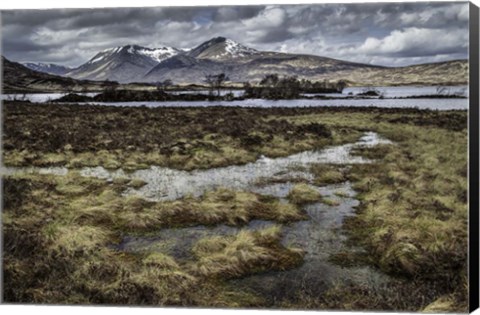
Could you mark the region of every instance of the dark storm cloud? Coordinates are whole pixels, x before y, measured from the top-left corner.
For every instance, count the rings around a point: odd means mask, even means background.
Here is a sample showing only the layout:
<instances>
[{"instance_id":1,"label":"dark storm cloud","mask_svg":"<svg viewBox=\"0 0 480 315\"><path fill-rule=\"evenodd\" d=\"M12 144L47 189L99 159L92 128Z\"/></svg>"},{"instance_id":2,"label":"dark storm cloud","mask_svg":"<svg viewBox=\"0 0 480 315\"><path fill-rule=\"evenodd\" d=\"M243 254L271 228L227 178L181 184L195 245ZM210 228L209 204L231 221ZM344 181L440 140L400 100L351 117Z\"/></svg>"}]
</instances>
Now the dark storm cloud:
<instances>
[{"instance_id":1,"label":"dark storm cloud","mask_svg":"<svg viewBox=\"0 0 480 315\"><path fill-rule=\"evenodd\" d=\"M223 22L241 19L246 19L251 18L257 15L265 7L261 6L241 6L237 7L231 6L226 6L214 11L213 18L213 22Z\"/></svg>"},{"instance_id":2,"label":"dark storm cloud","mask_svg":"<svg viewBox=\"0 0 480 315\"><path fill-rule=\"evenodd\" d=\"M17 51L39 52L44 51L46 47L39 45L36 43L30 41L24 40L14 40L7 39L3 41L3 45L8 46L9 49Z\"/></svg>"},{"instance_id":3,"label":"dark storm cloud","mask_svg":"<svg viewBox=\"0 0 480 315\"><path fill-rule=\"evenodd\" d=\"M402 65L467 57L468 29L468 3L429 3L417 3L317 4L311 5L265 6L181 7L98 9L32 10L2 11L3 53L9 58L20 61L42 61L78 65L88 60L100 50L120 45L135 44L151 47L166 45L182 48L193 47L215 36L225 36L251 47L261 50L314 54L360 62L367 62L388 65Z\"/></svg>"}]
</instances>

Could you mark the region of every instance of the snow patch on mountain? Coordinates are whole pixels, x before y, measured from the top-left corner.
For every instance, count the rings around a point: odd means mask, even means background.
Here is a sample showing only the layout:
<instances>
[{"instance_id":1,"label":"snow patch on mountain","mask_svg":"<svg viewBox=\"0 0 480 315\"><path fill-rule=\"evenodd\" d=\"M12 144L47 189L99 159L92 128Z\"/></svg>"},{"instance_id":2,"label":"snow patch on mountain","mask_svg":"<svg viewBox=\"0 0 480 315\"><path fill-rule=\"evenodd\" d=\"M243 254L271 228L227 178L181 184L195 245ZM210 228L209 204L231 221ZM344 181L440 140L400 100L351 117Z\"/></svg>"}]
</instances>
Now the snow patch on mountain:
<instances>
[{"instance_id":1,"label":"snow patch on mountain","mask_svg":"<svg viewBox=\"0 0 480 315\"><path fill-rule=\"evenodd\" d=\"M177 49L172 47L163 47L159 48L155 48L153 49L147 48L143 48L139 49L136 51L137 53L148 57L154 60L159 63L166 59L167 59L176 55L180 53L181 52Z\"/></svg>"},{"instance_id":2,"label":"snow patch on mountain","mask_svg":"<svg viewBox=\"0 0 480 315\"><path fill-rule=\"evenodd\" d=\"M96 56L87 63L91 63L90 64L98 62L104 59L107 56L104 54L100 54Z\"/></svg>"},{"instance_id":3,"label":"snow patch on mountain","mask_svg":"<svg viewBox=\"0 0 480 315\"><path fill-rule=\"evenodd\" d=\"M227 38L223 37L216 37L198 46L189 52L190 56L211 59L218 59L218 60L234 58L239 58L253 55L258 53L258 51L254 49L245 46L239 43Z\"/></svg>"},{"instance_id":4,"label":"snow patch on mountain","mask_svg":"<svg viewBox=\"0 0 480 315\"><path fill-rule=\"evenodd\" d=\"M56 67L68 68L70 67L64 66L62 66L54 64L49 63L35 62L26 62L22 64L30 68L44 68L48 69Z\"/></svg>"},{"instance_id":5,"label":"snow patch on mountain","mask_svg":"<svg viewBox=\"0 0 480 315\"><path fill-rule=\"evenodd\" d=\"M234 57L244 57L244 56L253 54L257 53L257 50L242 45L230 39L226 39L225 44L225 51L224 55L228 54Z\"/></svg>"},{"instance_id":6,"label":"snow patch on mountain","mask_svg":"<svg viewBox=\"0 0 480 315\"><path fill-rule=\"evenodd\" d=\"M106 49L94 56L88 63L92 64L97 63L115 54L125 51L130 54L136 55L135 54L147 57L157 63L176 55L182 51L172 47L150 48L133 45L128 45L126 46L120 46L112 48Z\"/></svg>"}]
</instances>

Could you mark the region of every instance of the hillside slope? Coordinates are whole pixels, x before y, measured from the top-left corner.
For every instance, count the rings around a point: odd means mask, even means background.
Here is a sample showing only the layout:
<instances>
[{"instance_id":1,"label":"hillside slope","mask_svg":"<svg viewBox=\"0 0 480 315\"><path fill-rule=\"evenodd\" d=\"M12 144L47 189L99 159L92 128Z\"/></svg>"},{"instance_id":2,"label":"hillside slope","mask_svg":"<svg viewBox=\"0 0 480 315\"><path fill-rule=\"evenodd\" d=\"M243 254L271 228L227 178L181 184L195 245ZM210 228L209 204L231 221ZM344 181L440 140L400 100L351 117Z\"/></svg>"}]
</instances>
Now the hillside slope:
<instances>
[{"instance_id":1,"label":"hillside slope","mask_svg":"<svg viewBox=\"0 0 480 315\"><path fill-rule=\"evenodd\" d=\"M71 78L48 74L32 70L18 63L10 61L2 56L2 68L3 74L2 91L5 93L21 93L44 92L67 91L74 91L78 92L87 90L91 91L98 90L102 90L108 86L118 85L114 82L103 82L83 80L78 80Z\"/></svg>"}]
</instances>

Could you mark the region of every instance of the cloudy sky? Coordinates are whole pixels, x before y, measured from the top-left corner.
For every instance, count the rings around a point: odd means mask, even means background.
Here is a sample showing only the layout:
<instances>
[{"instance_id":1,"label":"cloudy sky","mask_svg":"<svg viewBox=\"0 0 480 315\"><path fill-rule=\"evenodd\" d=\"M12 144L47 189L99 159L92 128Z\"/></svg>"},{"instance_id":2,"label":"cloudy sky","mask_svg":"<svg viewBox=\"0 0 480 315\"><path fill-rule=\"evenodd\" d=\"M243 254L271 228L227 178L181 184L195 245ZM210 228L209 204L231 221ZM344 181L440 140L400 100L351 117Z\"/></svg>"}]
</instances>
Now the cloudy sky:
<instances>
[{"instance_id":1,"label":"cloudy sky","mask_svg":"<svg viewBox=\"0 0 480 315\"><path fill-rule=\"evenodd\" d=\"M14 61L52 62L76 67L85 62L99 51L110 47L133 44L149 47L172 46L180 48L192 48L213 37L224 36L256 49L263 50L312 54L352 61L391 66L398 66L430 62L467 58L468 40L468 2L452 2L432 3L417 3L319 4L312 5L266 6L235 6L213 7L88 9L2 11L2 37L3 55Z\"/></svg>"}]
</instances>

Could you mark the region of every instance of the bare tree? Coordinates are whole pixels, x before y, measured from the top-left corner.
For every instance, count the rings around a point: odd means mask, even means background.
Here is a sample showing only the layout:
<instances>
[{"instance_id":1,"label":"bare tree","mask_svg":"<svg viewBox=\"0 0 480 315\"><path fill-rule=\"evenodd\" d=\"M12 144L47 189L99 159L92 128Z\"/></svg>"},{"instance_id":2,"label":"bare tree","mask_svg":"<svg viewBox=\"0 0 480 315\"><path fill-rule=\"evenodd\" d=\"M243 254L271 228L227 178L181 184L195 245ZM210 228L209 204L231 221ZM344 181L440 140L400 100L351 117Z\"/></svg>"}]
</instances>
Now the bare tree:
<instances>
[{"instance_id":1,"label":"bare tree","mask_svg":"<svg viewBox=\"0 0 480 315\"><path fill-rule=\"evenodd\" d=\"M163 91L167 89L169 87L173 85L173 84L172 80L168 79L165 80L160 82L157 82L156 89L157 87L157 91Z\"/></svg>"},{"instance_id":2,"label":"bare tree","mask_svg":"<svg viewBox=\"0 0 480 315\"><path fill-rule=\"evenodd\" d=\"M210 88L210 92L212 95L215 89L217 92L217 96L220 96L220 92L222 87L225 82L229 80L228 76L224 73L219 73L221 74L209 74L205 75L205 77L204 82L208 84Z\"/></svg>"},{"instance_id":3,"label":"bare tree","mask_svg":"<svg viewBox=\"0 0 480 315\"><path fill-rule=\"evenodd\" d=\"M346 86L347 86L347 82L344 80L339 80L338 82L337 80L336 86L337 92L341 93Z\"/></svg>"}]
</instances>

